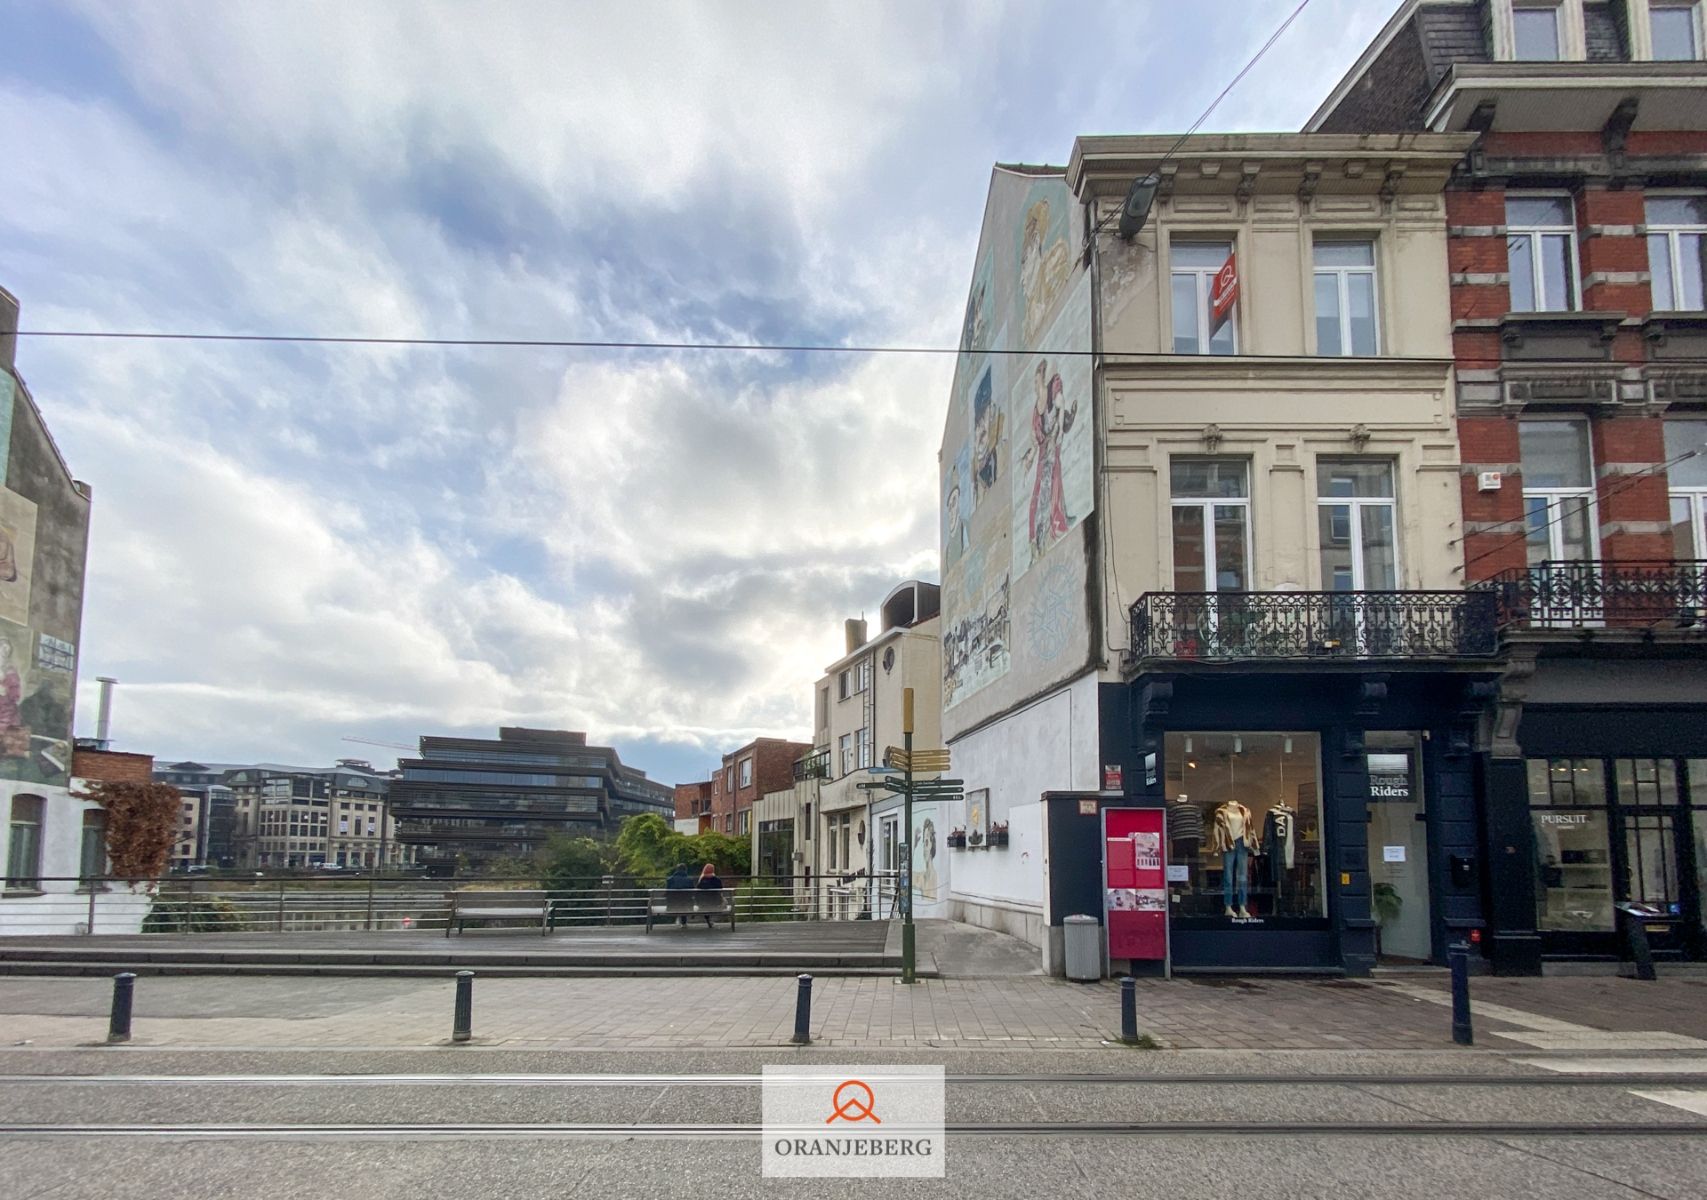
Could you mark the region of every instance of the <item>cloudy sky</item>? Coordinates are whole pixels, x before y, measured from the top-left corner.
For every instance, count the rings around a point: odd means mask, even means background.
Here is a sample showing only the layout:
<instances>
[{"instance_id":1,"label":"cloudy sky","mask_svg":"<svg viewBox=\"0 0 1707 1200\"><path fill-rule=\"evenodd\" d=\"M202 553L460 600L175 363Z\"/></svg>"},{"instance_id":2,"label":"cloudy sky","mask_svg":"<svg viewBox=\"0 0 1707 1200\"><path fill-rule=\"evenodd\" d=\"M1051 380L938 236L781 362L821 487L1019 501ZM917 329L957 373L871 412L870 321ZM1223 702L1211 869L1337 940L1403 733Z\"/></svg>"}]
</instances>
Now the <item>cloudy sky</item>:
<instances>
[{"instance_id":1,"label":"cloudy sky","mask_svg":"<svg viewBox=\"0 0 1707 1200\"><path fill-rule=\"evenodd\" d=\"M22 299L24 329L162 330L396 336L949 345L956 340L991 163L1066 161L1075 134L1171 131L1187 126L1293 7L1294 0L917 3L361 3L0 0L0 282ZM841 619L874 611L893 582L936 575L935 459L951 358L24 340L18 366L95 507L81 657L80 732L92 732L94 675L119 677L114 741L165 758L318 762L355 754L389 767L395 752L341 741L347 735L411 744L422 732L490 734L500 722L585 730L668 783L704 775L716 755L760 734L809 737L811 684L839 651ZM1394 0L1316 0L1207 128L1295 130L1389 14Z\"/></svg>"}]
</instances>

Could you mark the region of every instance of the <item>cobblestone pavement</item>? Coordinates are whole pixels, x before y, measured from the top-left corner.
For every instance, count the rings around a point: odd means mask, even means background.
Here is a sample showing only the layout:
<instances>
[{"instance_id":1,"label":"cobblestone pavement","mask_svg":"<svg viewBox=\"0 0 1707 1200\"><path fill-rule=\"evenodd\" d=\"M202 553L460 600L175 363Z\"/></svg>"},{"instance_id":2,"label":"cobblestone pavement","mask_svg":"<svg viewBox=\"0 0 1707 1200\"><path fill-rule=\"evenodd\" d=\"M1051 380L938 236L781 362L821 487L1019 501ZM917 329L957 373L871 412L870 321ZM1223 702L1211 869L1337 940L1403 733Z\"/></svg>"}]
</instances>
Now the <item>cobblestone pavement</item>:
<instances>
[{"instance_id":1,"label":"cobblestone pavement","mask_svg":"<svg viewBox=\"0 0 1707 1200\"><path fill-rule=\"evenodd\" d=\"M787 1044L793 1031L796 984L792 978L678 977L674 978L488 978L475 982L474 1029L477 1043L544 1049L761 1047ZM413 978L163 977L141 977L136 984L134 1043L143 1046L280 1047L420 1047L449 1040L454 984ZM1139 1028L1165 1047L1187 1049L1436 1049L1452 1045L1445 987L1427 975L1393 981L1212 978L1138 983ZM892 978L815 980L812 1015L813 1040L824 1046L1070 1049L1100 1047L1119 1033L1119 995L1115 983L1079 984L1044 977L926 980L908 988ZM1695 980L1552 979L1476 980L1472 983L1482 1044L1547 1048L1619 1049L1644 1036L1657 1046L1686 1047L1707 1029L1707 987ZM0 1045L73 1046L104 1040L111 984L100 978L0 977Z\"/></svg>"},{"instance_id":2,"label":"cobblestone pavement","mask_svg":"<svg viewBox=\"0 0 1707 1200\"><path fill-rule=\"evenodd\" d=\"M745 1047L787 1044L793 1030L796 983L789 978L708 977L665 979L491 979L476 981L473 1026L479 1042L543 1048ZM453 984L415 980L144 977L137 982L134 1039L137 1045L256 1046L422 1046L444 1041L450 1033ZM1119 998L1114 984L1083 985L1042 977L995 980L930 980L908 987L888 978L826 978L815 982L812 1026L818 1044L870 1047L1097 1047L1119 1032ZM1448 1014L1438 1006L1376 986L1342 981L1143 982L1139 989L1140 1027L1164 1046L1184 1048L1434 1048L1450 1043ZM4 1044L74 1045L103 1040L110 985L100 978L0 978Z\"/></svg>"}]
</instances>

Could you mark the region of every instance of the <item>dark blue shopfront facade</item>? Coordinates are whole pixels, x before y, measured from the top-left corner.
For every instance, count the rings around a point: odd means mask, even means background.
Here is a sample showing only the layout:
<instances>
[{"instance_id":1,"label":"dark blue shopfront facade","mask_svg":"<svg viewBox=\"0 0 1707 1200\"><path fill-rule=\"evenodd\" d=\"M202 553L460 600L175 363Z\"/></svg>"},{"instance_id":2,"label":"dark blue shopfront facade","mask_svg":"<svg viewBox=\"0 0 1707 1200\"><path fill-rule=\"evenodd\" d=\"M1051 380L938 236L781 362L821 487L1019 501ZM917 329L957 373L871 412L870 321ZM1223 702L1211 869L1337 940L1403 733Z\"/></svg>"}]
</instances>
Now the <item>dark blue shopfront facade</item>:
<instances>
[{"instance_id":1,"label":"dark blue shopfront facade","mask_svg":"<svg viewBox=\"0 0 1707 1200\"><path fill-rule=\"evenodd\" d=\"M1128 683L1100 685L1100 745L1104 767L1118 766L1127 801L1184 810L1184 783L1214 749L1284 742L1293 773L1274 797L1274 779L1259 775L1238 796L1249 801L1259 823L1271 802L1298 809L1294 872L1305 890L1276 881L1272 896L1253 886L1248 905L1221 904L1226 871L1201 850L1188 874L1169 898L1173 968L1180 971L1291 971L1366 975L1378 962L1377 884L1394 852L1411 860L1404 866L1413 926L1408 958L1443 963L1450 943L1479 934L1485 920L1474 736L1477 718L1495 682L1487 668L1371 672L1291 664L1259 670L1216 667L1145 673ZM1386 762L1402 759L1409 765L1404 784L1386 784ZM1403 794L1407 806L1401 812L1387 805L1393 794ZM1390 824L1394 815L1422 832ZM1372 844L1372 829L1392 846ZM1301 758L1307 746L1315 762Z\"/></svg>"}]
</instances>

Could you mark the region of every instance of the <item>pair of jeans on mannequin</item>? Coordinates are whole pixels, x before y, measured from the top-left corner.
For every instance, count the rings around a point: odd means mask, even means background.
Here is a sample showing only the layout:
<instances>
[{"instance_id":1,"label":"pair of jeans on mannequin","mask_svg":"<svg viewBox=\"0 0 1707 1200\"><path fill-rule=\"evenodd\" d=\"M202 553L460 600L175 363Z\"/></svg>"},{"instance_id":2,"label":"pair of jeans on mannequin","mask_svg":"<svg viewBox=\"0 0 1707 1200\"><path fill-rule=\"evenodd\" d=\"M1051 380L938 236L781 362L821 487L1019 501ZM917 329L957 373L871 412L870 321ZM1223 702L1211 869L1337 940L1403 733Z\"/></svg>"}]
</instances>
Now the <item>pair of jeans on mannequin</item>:
<instances>
[{"instance_id":1,"label":"pair of jeans on mannequin","mask_svg":"<svg viewBox=\"0 0 1707 1200\"><path fill-rule=\"evenodd\" d=\"M1248 904L1248 888L1247 867L1249 851L1246 841L1241 839L1234 842L1231 848L1222 852L1224 907L1244 910Z\"/></svg>"}]
</instances>

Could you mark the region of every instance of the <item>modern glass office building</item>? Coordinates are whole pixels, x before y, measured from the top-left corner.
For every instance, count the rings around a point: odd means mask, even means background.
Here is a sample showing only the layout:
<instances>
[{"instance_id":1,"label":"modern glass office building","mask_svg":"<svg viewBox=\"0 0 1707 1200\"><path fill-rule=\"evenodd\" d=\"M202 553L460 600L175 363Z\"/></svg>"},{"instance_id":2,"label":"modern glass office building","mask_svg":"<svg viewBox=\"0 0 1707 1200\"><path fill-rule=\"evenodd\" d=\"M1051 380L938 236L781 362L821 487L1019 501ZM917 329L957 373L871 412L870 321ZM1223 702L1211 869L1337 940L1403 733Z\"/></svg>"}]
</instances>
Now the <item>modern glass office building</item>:
<instances>
[{"instance_id":1,"label":"modern glass office building","mask_svg":"<svg viewBox=\"0 0 1707 1200\"><path fill-rule=\"evenodd\" d=\"M418 848L418 861L444 869L460 866L476 868L496 858L523 857L541 849L554 833L587 834L614 829L627 816L654 812L670 821L674 811L673 790L622 764L615 749L588 745L585 733L505 727L496 739L425 736L420 739L420 758L399 760L400 777L391 784L391 807L401 843Z\"/></svg>"}]
</instances>

